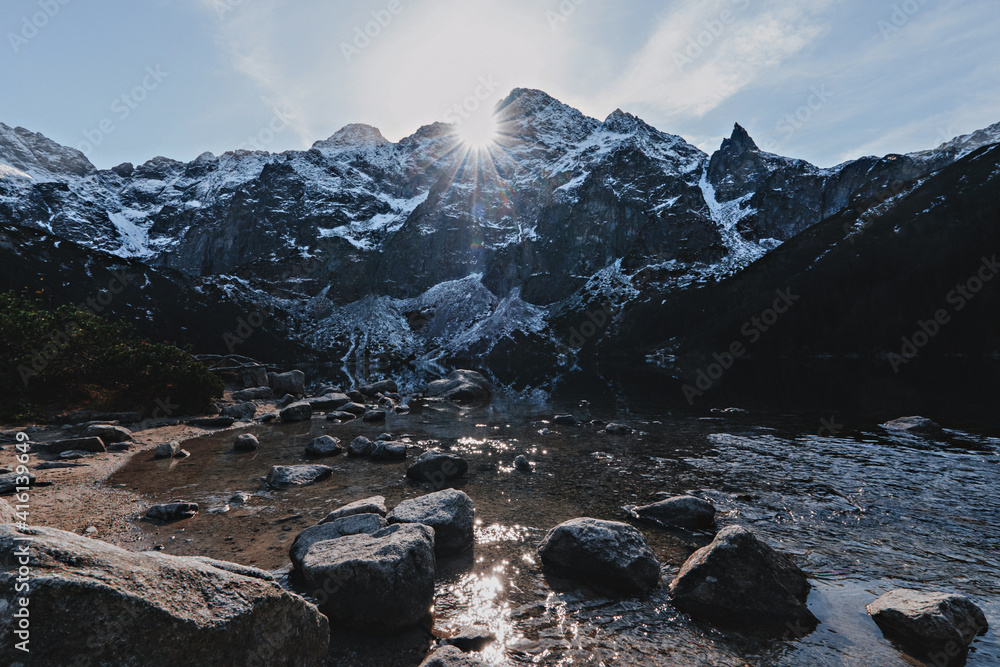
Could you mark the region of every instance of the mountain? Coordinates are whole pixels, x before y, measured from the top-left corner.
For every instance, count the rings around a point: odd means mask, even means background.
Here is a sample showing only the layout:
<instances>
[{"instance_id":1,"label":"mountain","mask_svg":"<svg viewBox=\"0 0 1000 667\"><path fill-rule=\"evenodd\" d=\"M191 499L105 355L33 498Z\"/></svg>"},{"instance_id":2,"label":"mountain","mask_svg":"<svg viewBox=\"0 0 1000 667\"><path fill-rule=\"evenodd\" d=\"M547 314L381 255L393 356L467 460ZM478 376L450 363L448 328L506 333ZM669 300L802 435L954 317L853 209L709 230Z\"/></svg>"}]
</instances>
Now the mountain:
<instances>
[{"instance_id":1,"label":"mountain","mask_svg":"<svg viewBox=\"0 0 1000 667\"><path fill-rule=\"evenodd\" d=\"M826 169L762 151L739 124L713 156L618 109L602 121L587 116L538 90L515 89L495 107L498 140L485 150L463 145L456 125L433 123L394 144L369 125L351 124L305 151L205 153L188 164L162 157L99 171L80 153L25 130L0 124L0 222L9 235L27 229L77 245L81 253L136 262L171 284L219 299L224 308L274 311L272 330L321 356L393 364L474 363L500 366L572 364L591 349L606 349L621 331L644 345L656 345L655 336L639 335L627 317L652 303L687 298L741 277L753 264L827 219L892 210L935 174L1000 139L1000 124L919 153L863 158ZM586 315L603 321L585 340L573 333ZM189 315L174 313L176 327L197 328ZM35 246L3 250L30 261Z\"/></svg>"}]
</instances>

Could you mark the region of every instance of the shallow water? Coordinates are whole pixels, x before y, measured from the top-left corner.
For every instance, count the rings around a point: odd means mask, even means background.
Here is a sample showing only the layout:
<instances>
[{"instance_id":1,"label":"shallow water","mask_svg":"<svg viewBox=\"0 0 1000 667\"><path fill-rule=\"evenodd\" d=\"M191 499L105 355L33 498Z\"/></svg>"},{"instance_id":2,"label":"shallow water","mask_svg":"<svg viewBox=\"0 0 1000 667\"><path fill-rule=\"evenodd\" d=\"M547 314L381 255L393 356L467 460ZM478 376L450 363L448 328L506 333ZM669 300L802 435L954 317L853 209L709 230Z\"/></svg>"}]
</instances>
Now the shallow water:
<instances>
[{"instance_id":1,"label":"shallow water","mask_svg":"<svg viewBox=\"0 0 1000 667\"><path fill-rule=\"evenodd\" d=\"M261 481L271 465L303 462L302 451L309 439L325 432L347 442L358 434L408 436L415 445L444 447L469 459L470 475L456 485L476 501L476 543L472 553L439 562L435 617L436 633L474 622L489 625L499 638L483 655L497 665L917 665L884 640L863 606L892 587L963 592L979 602L994 629L1000 621L1000 536L995 528L1000 502L1000 439L950 430L941 441L890 436L874 424L842 430L834 438L817 416L742 415L708 418L657 414L654 407L624 411L572 406L578 417L616 419L642 431L640 436L608 436L595 427L552 426L547 420L559 406L513 399L496 401L489 408L426 408L377 426L358 422L336 425L317 418L312 423L253 428L262 443L258 452L236 455L231 450L232 432L187 443L190 459L160 462L142 453L109 481L149 495L155 502L198 501L203 510L196 518L162 527L142 522L144 532L168 553L205 555L275 569L287 564L287 550L296 534L342 504L378 493L391 505L430 490L404 480L405 464L341 458L322 460L336 469L331 479L298 490L266 491ZM815 584L808 603L822 624L805 638L759 640L691 621L668 603L665 585L688 555L712 537L638 524L664 565L664 585L651 595L614 600L546 575L540 568L534 549L550 527L577 516L630 521L623 506L646 503L685 491L710 499L719 508L719 525L742 523L797 559ZM345 641L343 649L334 648L331 665L385 664L373 645L392 651L393 641ZM1000 665L1000 644L992 630L975 641L968 665ZM248 506L212 514L237 490L255 494ZM513 472L512 459L522 452L536 463L534 475ZM427 636L396 641L426 644Z\"/></svg>"}]
</instances>

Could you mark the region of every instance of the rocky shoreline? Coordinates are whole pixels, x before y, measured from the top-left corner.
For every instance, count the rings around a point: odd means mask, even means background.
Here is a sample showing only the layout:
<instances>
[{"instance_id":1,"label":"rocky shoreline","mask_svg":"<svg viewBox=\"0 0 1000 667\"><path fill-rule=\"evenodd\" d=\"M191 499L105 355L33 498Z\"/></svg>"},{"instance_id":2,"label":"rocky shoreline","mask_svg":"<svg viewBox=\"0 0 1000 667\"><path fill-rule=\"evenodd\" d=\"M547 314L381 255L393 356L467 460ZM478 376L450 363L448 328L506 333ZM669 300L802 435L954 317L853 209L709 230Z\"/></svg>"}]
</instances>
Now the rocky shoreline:
<instances>
[{"instance_id":1,"label":"rocky shoreline","mask_svg":"<svg viewBox=\"0 0 1000 667\"><path fill-rule=\"evenodd\" d=\"M31 565L36 577L35 608L46 610L33 625L37 664L62 664L82 654L102 664L290 664L330 664L331 627L337 639L393 635L401 664L414 664L429 650L422 665L483 665L478 653L494 639L488 626L437 629L432 615L438 562L469 553L475 539L476 509L472 497L448 485L469 475L469 463L463 456L433 448L416 448L406 439L358 437L346 446L329 434L310 439L302 453L311 463L273 466L263 483L275 493L321 482L334 470L323 462L349 458L405 460L406 477L425 492L388 508L385 496L362 497L329 512L321 521L298 532L288 553L292 568L271 573L246 565L197 556L173 556L157 553L135 518L177 525L200 512L197 503L152 504L140 494L104 483L137 453L154 451L162 459L184 458L186 441L236 425L308 422L325 413L325 421L379 424L388 413L404 415L419 401L483 402L492 395L486 380L471 371L457 371L414 397L401 397L391 381L348 392L326 386L307 393L300 371L268 377L269 389L288 392L276 402L262 387L229 391L217 417L169 420L132 431L113 420L91 419L79 425L4 430L2 435L30 431L34 479L26 528L5 506L0 542L12 554L19 540L32 539ZM741 525L716 526L716 508L703 499L683 494L643 506L625 508L644 530L619 521L581 516L553 526L537 546L536 559L545 572L614 597L640 599L663 586L672 605L698 621L723 630L795 641L810 634L820 621L806 605L811 584L796 562ZM968 646L989 627L984 612L964 596L898 589L872 600L867 609L879 627L906 652L941 665L963 665ZM661 529L710 537L673 573L647 544L647 533ZM939 433L941 427L923 418L905 418L884 424L885 430L914 434ZM98 611L89 627L74 634L47 622L92 607ZM637 432L627 424L595 422L604 438L627 437ZM233 433L232 451L252 453L261 445L251 433ZM571 415L555 415L550 424L571 429L591 426ZM512 464L515 474L531 476L535 465L521 453ZM196 643L202 653L185 655L161 646L166 638L172 645ZM17 469L16 451L5 441L0 466ZM15 580L17 565L8 558L0 575L7 585ZM163 628L163 633L136 632L152 624ZM13 621L0 621L8 637ZM102 581L97 590L85 581Z\"/></svg>"}]
</instances>

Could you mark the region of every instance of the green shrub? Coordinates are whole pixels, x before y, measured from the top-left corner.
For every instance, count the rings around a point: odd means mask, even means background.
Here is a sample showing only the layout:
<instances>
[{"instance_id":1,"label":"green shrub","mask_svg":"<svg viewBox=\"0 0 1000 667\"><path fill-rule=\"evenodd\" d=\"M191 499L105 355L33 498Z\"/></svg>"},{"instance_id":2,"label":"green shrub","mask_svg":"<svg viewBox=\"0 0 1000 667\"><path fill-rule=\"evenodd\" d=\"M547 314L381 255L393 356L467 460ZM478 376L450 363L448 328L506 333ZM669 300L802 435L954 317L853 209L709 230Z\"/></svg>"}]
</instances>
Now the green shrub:
<instances>
[{"instance_id":1,"label":"green shrub","mask_svg":"<svg viewBox=\"0 0 1000 667\"><path fill-rule=\"evenodd\" d=\"M0 419L10 420L40 415L46 412L81 407L115 410L137 410L147 415L166 416L167 412L179 414L204 412L213 398L222 396L223 382L190 356L190 352L165 343L154 343L138 338L127 325L96 315L82 308L63 306L51 311L15 293L0 293Z\"/></svg>"}]
</instances>

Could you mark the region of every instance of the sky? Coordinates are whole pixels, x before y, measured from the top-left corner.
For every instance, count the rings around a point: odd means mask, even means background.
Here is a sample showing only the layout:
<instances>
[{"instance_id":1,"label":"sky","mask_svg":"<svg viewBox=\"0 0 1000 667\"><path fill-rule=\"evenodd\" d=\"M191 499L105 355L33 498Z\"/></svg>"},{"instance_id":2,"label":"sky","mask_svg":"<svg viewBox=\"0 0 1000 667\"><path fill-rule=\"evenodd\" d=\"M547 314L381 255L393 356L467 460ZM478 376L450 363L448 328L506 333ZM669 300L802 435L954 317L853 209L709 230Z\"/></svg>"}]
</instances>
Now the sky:
<instances>
[{"instance_id":1,"label":"sky","mask_svg":"<svg viewBox=\"0 0 1000 667\"><path fill-rule=\"evenodd\" d=\"M0 7L0 123L24 127L81 150L100 168L163 156L187 161L202 153L247 148L281 151L307 148L352 121L375 125L393 142L432 122L485 115L515 87L537 88L599 120L620 108L711 153L738 121L764 149L827 166L858 157L920 150L1000 121L1000 9L995 0L487 0L90 0L4 0Z\"/></svg>"}]
</instances>

